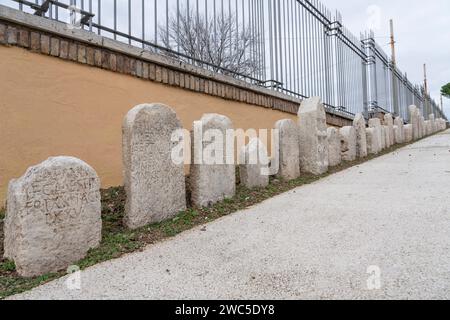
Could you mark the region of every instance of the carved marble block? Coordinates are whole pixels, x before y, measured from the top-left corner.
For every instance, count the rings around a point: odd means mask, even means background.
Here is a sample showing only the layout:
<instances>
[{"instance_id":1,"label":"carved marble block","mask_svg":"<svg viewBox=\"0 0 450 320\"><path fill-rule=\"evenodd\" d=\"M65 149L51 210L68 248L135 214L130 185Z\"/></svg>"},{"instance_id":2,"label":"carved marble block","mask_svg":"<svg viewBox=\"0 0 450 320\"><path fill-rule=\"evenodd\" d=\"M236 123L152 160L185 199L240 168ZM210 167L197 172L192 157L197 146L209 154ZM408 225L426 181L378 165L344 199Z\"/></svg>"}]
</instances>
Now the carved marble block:
<instances>
[{"instance_id":1,"label":"carved marble block","mask_svg":"<svg viewBox=\"0 0 450 320\"><path fill-rule=\"evenodd\" d=\"M10 181L8 193L7 211L4 228L5 238L5 257L14 261L19 275L26 277L37 276L63 269L85 257L88 250L97 247L101 240L102 223L101 219L100 182L96 172L89 165L78 159L70 157L51 158L36 166L29 168L21 178Z\"/></svg>"},{"instance_id":2,"label":"carved marble block","mask_svg":"<svg viewBox=\"0 0 450 320\"><path fill-rule=\"evenodd\" d=\"M182 129L181 123L174 111L167 106L160 104L143 104L132 109L126 116L123 123L123 147L124 181L127 198L125 208L125 222L128 227L133 229L168 219L186 209L186 199L184 169L184 163L177 163L172 156L172 152L175 145L182 142L173 140L176 131Z\"/></svg>"}]
</instances>

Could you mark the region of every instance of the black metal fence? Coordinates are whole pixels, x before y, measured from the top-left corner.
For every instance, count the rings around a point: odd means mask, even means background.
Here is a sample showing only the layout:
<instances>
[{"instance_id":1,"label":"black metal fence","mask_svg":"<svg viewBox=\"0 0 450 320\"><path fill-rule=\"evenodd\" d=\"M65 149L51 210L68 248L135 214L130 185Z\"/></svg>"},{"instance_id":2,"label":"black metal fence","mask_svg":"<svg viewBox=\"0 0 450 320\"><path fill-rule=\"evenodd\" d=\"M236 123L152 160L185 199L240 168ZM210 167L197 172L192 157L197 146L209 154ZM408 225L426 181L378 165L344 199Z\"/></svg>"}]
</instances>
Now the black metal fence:
<instances>
[{"instance_id":1,"label":"black metal fence","mask_svg":"<svg viewBox=\"0 0 450 320\"><path fill-rule=\"evenodd\" d=\"M437 103L427 94L422 86L413 85L403 73L395 67L389 57L376 42L372 31L356 37L344 26L339 12L333 13L317 0L59 0L0 0L0 3L34 14L69 23L79 23L80 27L95 33L176 58L216 72L227 74L251 83L301 98L320 96L327 107L352 115L361 112L368 117L375 111L381 109L408 119L408 106L414 104L419 107L425 119L431 114L445 118ZM238 58L230 62L229 57Z\"/></svg>"}]
</instances>

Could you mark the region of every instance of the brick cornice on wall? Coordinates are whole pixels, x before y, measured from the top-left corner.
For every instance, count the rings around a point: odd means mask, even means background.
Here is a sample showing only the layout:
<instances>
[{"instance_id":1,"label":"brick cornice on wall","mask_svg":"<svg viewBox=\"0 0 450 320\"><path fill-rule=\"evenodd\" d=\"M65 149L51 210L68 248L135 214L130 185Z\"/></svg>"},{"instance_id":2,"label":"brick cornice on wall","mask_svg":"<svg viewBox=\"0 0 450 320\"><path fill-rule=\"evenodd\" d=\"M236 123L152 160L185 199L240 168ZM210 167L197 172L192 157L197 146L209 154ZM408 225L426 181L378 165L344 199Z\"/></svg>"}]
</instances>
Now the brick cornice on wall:
<instances>
[{"instance_id":1,"label":"brick cornice on wall","mask_svg":"<svg viewBox=\"0 0 450 320\"><path fill-rule=\"evenodd\" d=\"M39 17L0 5L0 44L22 47L35 52L56 57L67 60L133 76L201 93L281 111L293 114L297 114L301 100L269 89L264 88L239 80L191 65L136 47L80 29L72 28L64 23ZM330 125L343 126L351 124L351 120L347 115L336 112L328 111L327 120Z\"/></svg>"}]
</instances>

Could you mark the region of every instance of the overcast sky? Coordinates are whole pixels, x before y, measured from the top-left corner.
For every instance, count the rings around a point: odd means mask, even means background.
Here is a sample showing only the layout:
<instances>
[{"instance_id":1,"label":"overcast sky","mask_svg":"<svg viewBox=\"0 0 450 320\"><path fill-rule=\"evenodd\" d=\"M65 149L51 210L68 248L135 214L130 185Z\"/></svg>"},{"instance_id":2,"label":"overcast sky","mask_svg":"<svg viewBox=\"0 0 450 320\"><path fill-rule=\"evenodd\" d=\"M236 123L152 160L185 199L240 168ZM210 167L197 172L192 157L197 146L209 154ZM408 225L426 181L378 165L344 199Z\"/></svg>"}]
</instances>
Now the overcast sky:
<instances>
[{"instance_id":1,"label":"overcast sky","mask_svg":"<svg viewBox=\"0 0 450 320\"><path fill-rule=\"evenodd\" d=\"M321 0L329 9L338 9L343 15L344 23L351 31L357 35L365 29L367 25L375 27L377 41L386 52L390 54L389 37L389 19L394 19L395 24L397 60L399 68L408 74L409 79L414 83L423 82L423 63L427 63L430 93L440 103L439 97L440 89L443 85L450 82L450 0L430 0L426 1L416 0L375 0L371 1L363 0ZM450 99L444 99L444 108L450 120Z\"/></svg>"}]
</instances>

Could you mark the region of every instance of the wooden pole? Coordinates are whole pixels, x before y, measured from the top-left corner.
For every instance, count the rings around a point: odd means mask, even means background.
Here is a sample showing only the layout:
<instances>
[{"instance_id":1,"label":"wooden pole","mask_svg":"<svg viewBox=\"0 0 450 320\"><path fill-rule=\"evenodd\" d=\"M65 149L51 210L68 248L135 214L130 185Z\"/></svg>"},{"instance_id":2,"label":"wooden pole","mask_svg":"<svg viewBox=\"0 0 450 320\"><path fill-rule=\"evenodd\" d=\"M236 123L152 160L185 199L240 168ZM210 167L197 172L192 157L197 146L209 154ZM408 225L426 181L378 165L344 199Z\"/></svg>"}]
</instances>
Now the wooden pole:
<instances>
[{"instance_id":1,"label":"wooden pole","mask_svg":"<svg viewBox=\"0 0 450 320\"><path fill-rule=\"evenodd\" d=\"M390 21L391 45L391 51L392 73L392 86L393 104L394 114L399 115L398 94L397 80L396 73L397 68L396 67L396 55L395 44L394 27L394 23L392 18Z\"/></svg>"},{"instance_id":2,"label":"wooden pole","mask_svg":"<svg viewBox=\"0 0 450 320\"><path fill-rule=\"evenodd\" d=\"M423 65L424 79L424 83L425 99L425 103L426 117L428 117L430 113L430 107L428 101L428 89L427 72L427 68L426 64Z\"/></svg>"},{"instance_id":3,"label":"wooden pole","mask_svg":"<svg viewBox=\"0 0 450 320\"><path fill-rule=\"evenodd\" d=\"M390 35L391 43L390 41L391 49L391 53L392 57L391 57L393 66L396 66L396 53L395 44L394 27L394 23L392 18L390 21Z\"/></svg>"}]
</instances>

